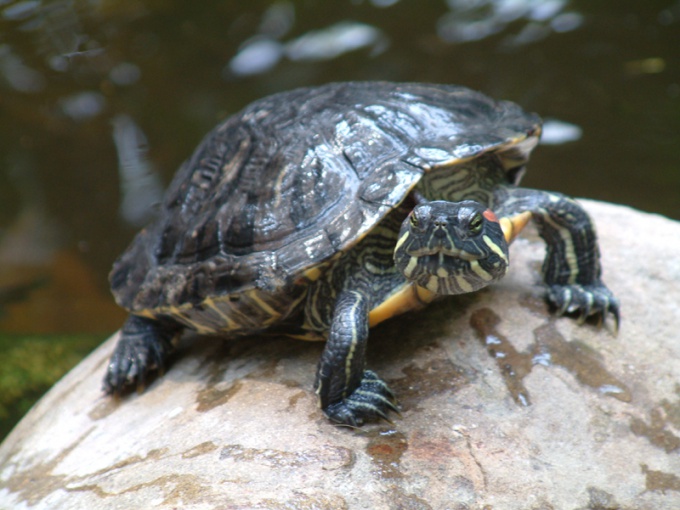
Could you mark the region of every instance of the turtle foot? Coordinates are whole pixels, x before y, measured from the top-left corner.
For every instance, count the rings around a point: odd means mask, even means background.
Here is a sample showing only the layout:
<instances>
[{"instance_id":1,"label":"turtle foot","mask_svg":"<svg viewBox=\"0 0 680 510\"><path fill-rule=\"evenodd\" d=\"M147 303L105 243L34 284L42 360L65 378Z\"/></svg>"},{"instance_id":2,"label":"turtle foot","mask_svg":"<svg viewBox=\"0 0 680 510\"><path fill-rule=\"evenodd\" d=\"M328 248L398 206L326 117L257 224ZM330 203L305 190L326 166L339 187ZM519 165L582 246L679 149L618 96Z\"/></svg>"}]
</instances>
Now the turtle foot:
<instances>
[{"instance_id":1,"label":"turtle foot","mask_svg":"<svg viewBox=\"0 0 680 510\"><path fill-rule=\"evenodd\" d=\"M548 295L548 301L557 308L557 315L570 314L576 314L579 318L579 323L583 323L588 317L596 317L601 323L605 322L609 313L613 316L615 323L614 333L618 332L620 320L619 302L607 287L600 283L589 285L550 285Z\"/></svg>"},{"instance_id":2,"label":"turtle foot","mask_svg":"<svg viewBox=\"0 0 680 510\"><path fill-rule=\"evenodd\" d=\"M386 383L370 370L366 370L360 385L351 395L338 402L329 405L324 412L329 419L337 424L358 427L369 421L373 421L380 418L389 421L388 414L391 410L399 414L394 395Z\"/></svg>"},{"instance_id":3,"label":"turtle foot","mask_svg":"<svg viewBox=\"0 0 680 510\"><path fill-rule=\"evenodd\" d=\"M103 389L107 394L120 395L131 387L136 387L139 392L143 390L149 373L154 370L163 371L165 367L165 361L173 349L172 342L178 331L174 328L156 321L135 316L130 316L123 327L120 338L110 359L103 383Z\"/></svg>"}]
</instances>

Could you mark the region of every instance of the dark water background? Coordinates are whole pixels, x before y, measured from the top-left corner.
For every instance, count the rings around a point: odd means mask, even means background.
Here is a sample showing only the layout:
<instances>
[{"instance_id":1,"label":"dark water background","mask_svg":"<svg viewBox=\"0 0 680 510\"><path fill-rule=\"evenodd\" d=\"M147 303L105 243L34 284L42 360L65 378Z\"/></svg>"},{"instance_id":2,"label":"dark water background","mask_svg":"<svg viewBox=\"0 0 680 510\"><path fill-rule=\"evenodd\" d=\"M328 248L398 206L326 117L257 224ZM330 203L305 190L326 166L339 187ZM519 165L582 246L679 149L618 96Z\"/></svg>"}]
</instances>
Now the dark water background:
<instances>
[{"instance_id":1,"label":"dark water background","mask_svg":"<svg viewBox=\"0 0 680 510\"><path fill-rule=\"evenodd\" d=\"M458 0L211 1L59 0L0 1L0 438L48 386L99 342L118 328L124 317L108 294L107 274L111 264L149 217L176 168L212 126L256 98L278 91L332 81L369 79L455 83L478 89L494 97L513 100L546 118L546 143L535 151L524 185L618 203L680 219L680 1Z\"/></svg>"}]
</instances>

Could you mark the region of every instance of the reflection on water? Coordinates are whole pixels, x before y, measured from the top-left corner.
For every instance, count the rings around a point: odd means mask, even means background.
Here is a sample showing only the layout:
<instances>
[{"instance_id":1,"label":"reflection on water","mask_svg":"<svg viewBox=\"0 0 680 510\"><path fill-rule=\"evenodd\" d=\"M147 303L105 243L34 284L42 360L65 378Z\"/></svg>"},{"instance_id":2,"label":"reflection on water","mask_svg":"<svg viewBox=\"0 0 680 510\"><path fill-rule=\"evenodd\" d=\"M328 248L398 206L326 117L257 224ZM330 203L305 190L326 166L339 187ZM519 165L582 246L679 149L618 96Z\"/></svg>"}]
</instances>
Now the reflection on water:
<instances>
[{"instance_id":1,"label":"reflection on water","mask_svg":"<svg viewBox=\"0 0 680 510\"><path fill-rule=\"evenodd\" d=\"M118 114L112 120L113 132L112 136L116 147L119 164L119 175L121 187L121 193L120 216L128 223L135 226L143 226L152 219L153 206L159 204L162 198L163 189L158 175L153 168L147 157L147 140L144 134L131 117L125 114Z\"/></svg>"},{"instance_id":2,"label":"reflection on water","mask_svg":"<svg viewBox=\"0 0 680 510\"><path fill-rule=\"evenodd\" d=\"M246 76L264 73L272 69L282 58L286 57L292 61L307 62L330 60L352 51L370 47L372 55L376 55L387 48L387 40L379 29L367 24L343 21L323 29L311 31L286 43L282 43L273 39L265 37L256 37L247 41L229 63L229 70L236 76Z\"/></svg>"},{"instance_id":3,"label":"reflection on water","mask_svg":"<svg viewBox=\"0 0 680 510\"><path fill-rule=\"evenodd\" d=\"M154 210L164 186L205 133L220 120L256 98L281 90L339 80L373 79L459 83L517 103L546 117L545 145L535 152L525 184L625 204L680 219L680 176L677 151L680 129L680 69L676 44L680 33L680 0L603 3L561 0L446 0L427 2L412 0L348 0L324 3L295 0L143 3L130 0L96 2L89 0L0 0L0 342L6 333L111 333L124 317L110 298L106 277L112 262Z\"/></svg>"},{"instance_id":4,"label":"reflection on water","mask_svg":"<svg viewBox=\"0 0 680 510\"><path fill-rule=\"evenodd\" d=\"M477 41L502 32L517 22L521 28L502 40L501 45L517 46L536 42L546 38L553 33L569 32L580 27L583 22L583 15L577 12L568 10L569 4L568 0L447 0L450 11L439 19L437 26L437 33L445 42L456 43Z\"/></svg>"},{"instance_id":5,"label":"reflection on water","mask_svg":"<svg viewBox=\"0 0 680 510\"><path fill-rule=\"evenodd\" d=\"M546 118L544 121L541 137L541 144L546 145L558 145L579 140L582 136L583 132L582 128L577 125L553 119Z\"/></svg>"}]
</instances>

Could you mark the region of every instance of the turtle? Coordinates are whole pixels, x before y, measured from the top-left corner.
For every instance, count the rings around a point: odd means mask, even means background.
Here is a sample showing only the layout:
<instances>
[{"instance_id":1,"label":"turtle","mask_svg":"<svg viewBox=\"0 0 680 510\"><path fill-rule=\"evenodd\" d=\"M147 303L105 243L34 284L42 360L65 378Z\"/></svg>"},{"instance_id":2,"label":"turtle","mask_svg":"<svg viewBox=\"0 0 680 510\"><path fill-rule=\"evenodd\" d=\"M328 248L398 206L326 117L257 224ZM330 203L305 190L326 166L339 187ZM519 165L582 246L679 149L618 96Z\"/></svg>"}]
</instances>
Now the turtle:
<instances>
[{"instance_id":1,"label":"turtle","mask_svg":"<svg viewBox=\"0 0 680 510\"><path fill-rule=\"evenodd\" d=\"M444 84L371 82L341 82L277 93L252 103L211 130L179 170L166 191L157 219L140 232L113 265L109 280L116 302L129 312L106 370L103 389L114 396L145 385L150 372L162 372L179 336L187 330L226 337L253 336L267 332L326 342L316 372L315 389L322 412L335 424L355 426L388 417L399 405L387 383L365 365L369 328L393 316L419 309L440 297L476 291L503 278L509 265L508 245L530 219L547 246L542 271L547 300L557 313L606 321L611 313L618 331L620 304L601 279L600 253L593 223L580 204L563 194L518 187L529 157L539 140L542 126L540 116L526 112L513 102L492 99L466 87Z\"/></svg>"}]
</instances>

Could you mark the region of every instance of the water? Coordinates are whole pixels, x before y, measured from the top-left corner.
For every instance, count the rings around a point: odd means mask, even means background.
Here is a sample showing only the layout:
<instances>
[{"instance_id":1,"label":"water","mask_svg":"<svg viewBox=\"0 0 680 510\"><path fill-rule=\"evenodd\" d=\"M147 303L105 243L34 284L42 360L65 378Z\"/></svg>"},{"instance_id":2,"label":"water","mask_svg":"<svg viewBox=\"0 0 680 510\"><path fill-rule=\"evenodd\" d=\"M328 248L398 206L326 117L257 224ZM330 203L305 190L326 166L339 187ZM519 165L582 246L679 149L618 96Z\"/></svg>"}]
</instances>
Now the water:
<instances>
[{"instance_id":1,"label":"water","mask_svg":"<svg viewBox=\"0 0 680 510\"><path fill-rule=\"evenodd\" d=\"M106 2L92 0L0 1L0 353L35 335L58 344L64 335L93 338L91 346L118 328L124 317L108 294L107 274L112 262L154 212L154 205L177 167L216 122L260 96L287 89L332 81L370 79L456 83L479 89L494 97L513 100L547 119L546 143L535 152L524 184L619 203L680 219L680 180L678 147L680 140L680 0L611 2L506 0L447 1L393 0L310 2L285 0L252 2L223 1L142 3L130 0ZM17 418L0 414L7 424Z\"/></svg>"}]
</instances>

